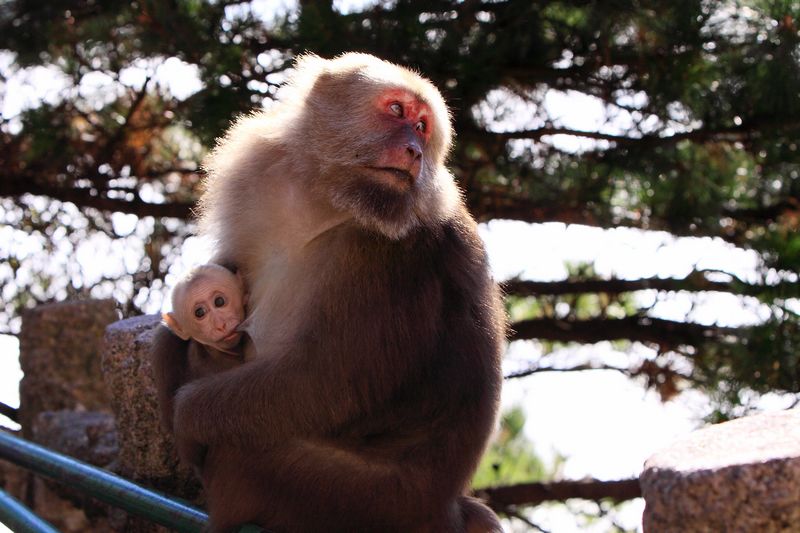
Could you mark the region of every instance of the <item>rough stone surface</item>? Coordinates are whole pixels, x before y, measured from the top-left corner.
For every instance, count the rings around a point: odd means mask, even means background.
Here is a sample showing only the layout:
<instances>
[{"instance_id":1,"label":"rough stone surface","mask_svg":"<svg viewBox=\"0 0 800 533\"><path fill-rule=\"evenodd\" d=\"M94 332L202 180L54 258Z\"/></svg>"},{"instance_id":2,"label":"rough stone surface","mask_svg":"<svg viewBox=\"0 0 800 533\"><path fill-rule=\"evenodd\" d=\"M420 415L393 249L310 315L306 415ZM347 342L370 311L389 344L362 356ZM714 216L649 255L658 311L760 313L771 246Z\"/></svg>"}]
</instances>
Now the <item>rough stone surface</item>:
<instances>
[{"instance_id":1,"label":"rough stone surface","mask_svg":"<svg viewBox=\"0 0 800 533\"><path fill-rule=\"evenodd\" d=\"M12 463L0 459L0 487L18 500L25 502L27 498L27 490L29 479L29 474L24 470ZM0 430L16 436L21 436L18 432L4 428L0 428Z\"/></svg>"},{"instance_id":2,"label":"rough stone surface","mask_svg":"<svg viewBox=\"0 0 800 533\"><path fill-rule=\"evenodd\" d=\"M646 506L643 519L644 531L648 533L697 532L757 532L762 533L800 531L800 409L782 412L762 414L708 427L692 434L649 458L640 479Z\"/></svg>"},{"instance_id":3,"label":"rough stone surface","mask_svg":"<svg viewBox=\"0 0 800 533\"><path fill-rule=\"evenodd\" d=\"M117 437L114 418L112 414L105 412L80 412L64 410L53 412L44 412L39 414L34 422L33 430L34 440L47 448L102 468L111 468L118 454Z\"/></svg>"},{"instance_id":4,"label":"rough stone surface","mask_svg":"<svg viewBox=\"0 0 800 533\"><path fill-rule=\"evenodd\" d=\"M82 301L42 306L25 313L20 340L21 363L25 376L21 385L21 420L24 436L56 451L115 472L130 480L188 500L199 501L200 486L188 469L179 465L171 439L160 430L154 385L149 360L150 340L160 317L148 316L119 321L114 301ZM0 461L0 486L64 532L124 531L128 533L163 533L167 529L108 506L60 484L34 476L9 463Z\"/></svg>"},{"instance_id":5,"label":"rough stone surface","mask_svg":"<svg viewBox=\"0 0 800 533\"><path fill-rule=\"evenodd\" d=\"M102 468L112 469L118 450L114 418L110 413L96 412L56 411L40 413L33 422L33 436L35 441L52 450ZM116 526L124 523L125 517L121 516L122 521L110 519L110 507L66 485L34 476L32 493L35 512L62 532L75 533L118 530Z\"/></svg>"},{"instance_id":6,"label":"rough stone surface","mask_svg":"<svg viewBox=\"0 0 800 533\"><path fill-rule=\"evenodd\" d=\"M150 346L155 329L160 321L159 315L148 315L120 321L110 325L106 330L102 362L103 375L108 389L113 391L111 403L116 418L120 449L117 470L122 476L183 498L196 501L199 493L199 485L190 470L179 463L172 440L160 427L156 395L149 355Z\"/></svg>"},{"instance_id":7,"label":"rough stone surface","mask_svg":"<svg viewBox=\"0 0 800 533\"><path fill-rule=\"evenodd\" d=\"M20 421L24 437L31 438L33 421L40 412L66 409L75 410L108 410L109 401L100 370L100 351L105 327L119 318L114 300L88 300L44 305L24 313L20 335L20 363L24 376L20 384Z\"/></svg>"}]
</instances>

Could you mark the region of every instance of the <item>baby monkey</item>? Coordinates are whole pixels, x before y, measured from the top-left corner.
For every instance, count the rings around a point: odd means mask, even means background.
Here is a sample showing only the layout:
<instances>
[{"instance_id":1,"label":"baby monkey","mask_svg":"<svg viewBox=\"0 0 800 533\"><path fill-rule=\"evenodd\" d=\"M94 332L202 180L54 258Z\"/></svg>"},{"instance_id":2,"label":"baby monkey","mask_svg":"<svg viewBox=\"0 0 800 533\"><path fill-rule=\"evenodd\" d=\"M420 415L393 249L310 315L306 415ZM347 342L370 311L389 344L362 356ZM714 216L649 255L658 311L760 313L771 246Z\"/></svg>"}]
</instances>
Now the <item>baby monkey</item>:
<instances>
[{"instance_id":1,"label":"baby monkey","mask_svg":"<svg viewBox=\"0 0 800 533\"><path fill-rule=\"evenodd\" d=\"M173 311L162 315L162 319L169 329L183 340L193 340L205 346L213 356L231 356L241 359L242 352L241 348L243 333L237 329L244 320L247 296L240 276L217 264L209 263L193 268L174 288L172 294L172 305Z\"/></svg>"},{"instance_id":2,"label":"baby monkey","mask_svg":"<svg viewBox=\"0 0 800 533\"><path fill-rule=\"evenodd\" d=\"M177 390L186 383L231 369L244 362L244 350L245 334L238 329L244 320L247 295L241 276L218 264L208 263L196 267L177 283L172 292L172 311L161 315L165 327L159 327L155 334L160 340L153 345L161 348L152 352L152 361L155 373L161 378L156 378L162 424L171 432L173 412L173 398Z\"/></svg>"}]
</instances>

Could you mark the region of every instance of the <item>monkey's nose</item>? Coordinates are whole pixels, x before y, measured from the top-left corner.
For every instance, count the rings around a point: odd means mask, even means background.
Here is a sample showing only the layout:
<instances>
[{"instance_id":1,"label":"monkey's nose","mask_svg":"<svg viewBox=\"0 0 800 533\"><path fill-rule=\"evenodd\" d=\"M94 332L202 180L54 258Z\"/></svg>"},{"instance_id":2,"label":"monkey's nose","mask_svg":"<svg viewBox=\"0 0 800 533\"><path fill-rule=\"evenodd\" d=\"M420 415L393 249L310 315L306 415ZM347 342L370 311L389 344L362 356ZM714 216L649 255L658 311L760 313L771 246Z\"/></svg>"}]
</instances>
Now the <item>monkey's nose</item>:
<instances>
[{"instance_id":1,"label":"monkey's nose","mask_svg":"<svg viewBox=\"0 0 800 533\"><path fill-rule=\"evenodd\" d=\"M409 143L406 147L406 152L412 163L420 159L422 155L421 147L414 143Z\"/></svg>"}]
</instances>

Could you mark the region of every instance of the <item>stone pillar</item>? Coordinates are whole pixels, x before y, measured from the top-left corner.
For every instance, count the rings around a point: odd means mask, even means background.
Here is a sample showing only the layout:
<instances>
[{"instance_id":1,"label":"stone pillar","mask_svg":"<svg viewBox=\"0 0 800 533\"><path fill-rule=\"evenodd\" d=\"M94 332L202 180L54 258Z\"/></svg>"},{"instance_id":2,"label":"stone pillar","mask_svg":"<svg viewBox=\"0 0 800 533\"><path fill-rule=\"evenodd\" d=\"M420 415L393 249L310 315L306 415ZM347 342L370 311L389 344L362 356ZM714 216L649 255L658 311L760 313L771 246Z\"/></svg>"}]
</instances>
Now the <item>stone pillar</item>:
<instances>
[{"instance_id":1,"label":"stone pillar","mask_svg":"<svg viewBox=\"0 0 800 533\"><path fill-rule=\"evenodd\" d=\"M712 532L770 532L797 531L800 526L800 409L776 413L766 413L708 427L691 434L648 459L640 480L646 506L643 519L645 533Z\"/></svg>"},{"instance_id":2,"label":"stone pillar","mask_svg":"<svg viewBox=\"0 0 800 533\"><path fill-rule=\"evenodd\" d=\"M47 448L96 466L112 470L118 450L113 415L105 412L79 412L66 410L39 413L33 424L33 439ZM125 524L126 515L66 484L48 480L39 476L31 477L34 511L63 533L82 533L98 531L120 531Z\"/></svg>"},{"instance_id":3,"label":"stone pillar","mask_svg":"<svg viewBox=\"0 0 800 533\"><path fill-rule=\"evenodd\" d=\"M119 318L115 300L87 300L43 305L23 313L20 337L20 363L24 376L20 384L20 422L24 437L31 439L33 421L39 413L46 411L71 410L84 410L109 411L109 398L103 383L100 367L100 351L105 327Z\"/></svg>"},{"instance_id":4,"label":"stone pillar","mask_svg":"<svg viewBox=\"0 0 800 533\"><path fill-rule=\"evenodd\" d=\"M23 313L20 337L20 365L24 373L20 386L20 401L19 418L24 438L37 442L55 451L104 467L111 467L116 454L114 423L110 410L109 395L102 378L100 357L105 327L119 318L115 300L82 300L43 305ZM65 533L111 530L106 507L73 491L63 484L47 481L26 471L20 484L11 486L9 491Z\"/></svg>"},{"instance_id":5,"label":"stone pillar","mask_svg":"<svg viewBox=\"0 0 800 533\"><path fill-rule=\"evenodd\" d=\"M159 315L148 315L123 320L110 325L106 330L102 361L103 375L108 389L114 391L111 402L116 419L120 451L116 470L122 476L158 489L170 494L192 500L197 499L199 492L199 484L189 469L179 463L171 437L160 428L156 394L150 361L149 352L154 332L160 321Z\"/></svg>"},{"instance_id":6,"label":"stone pillar","mask_svg":"<svg viewBox=\"0 0 800 533\"><path fill-rule=\"evenodd\" d=\"M27 500L27 489L29 481L29 475L27 471L10 462L0 460L0 487L18 500L23 501ZM21 435L17 432L0 426L0 431L5 432L20 437Z\"/></svg>"}]
</instances>

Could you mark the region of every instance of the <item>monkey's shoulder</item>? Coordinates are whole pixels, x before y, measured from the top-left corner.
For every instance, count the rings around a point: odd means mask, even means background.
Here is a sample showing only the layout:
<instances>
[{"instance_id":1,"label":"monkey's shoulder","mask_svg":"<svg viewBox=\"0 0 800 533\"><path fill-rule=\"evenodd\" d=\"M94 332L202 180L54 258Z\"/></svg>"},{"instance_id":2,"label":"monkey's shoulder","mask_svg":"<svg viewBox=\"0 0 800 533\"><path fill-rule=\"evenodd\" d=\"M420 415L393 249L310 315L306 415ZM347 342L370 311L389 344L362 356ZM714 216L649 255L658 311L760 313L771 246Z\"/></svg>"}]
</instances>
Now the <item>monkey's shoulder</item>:
<instances>
[{"instance_id":1,"label":"monkey's shoulder","mask_svg":"<svg viewBox=\"0 0 800 533\"><path fill-rule=\"evenodd\" d=\"M478 233L478 225L463 205L442 226L442 239L445 244L453 247L454 251L470 255L474 255L477 258L485 259L486 255L483 242Z\"/></svg>"},{"instance_id":2,"label":"monkey's shoulder","mask_svg":"<svg viewBox=\"0 0 800 533\"><path fill-rule=\"evenodd\" d=\"M444 275L453 276L467 276L473 278L488 279L489 273L488 260L483 242L478 233L477 224L463 206L439 226L426 232L418 248L423 249L427 248Z\"/></svg>"},{"instance_id":3,"label":"monkey's shoulder","mask_svg":"<svg viewBox=\"0 0 800 533\"><path fill-rule=\"evenodd\" d=\"M154 330L152 339L150 343L150 354L155 363L159 363L164 360L174 361L176 358L183 359L187 356L189 341L181 339L174 333L163 323L159 323Z\"/></svg>"}]
</instances>

